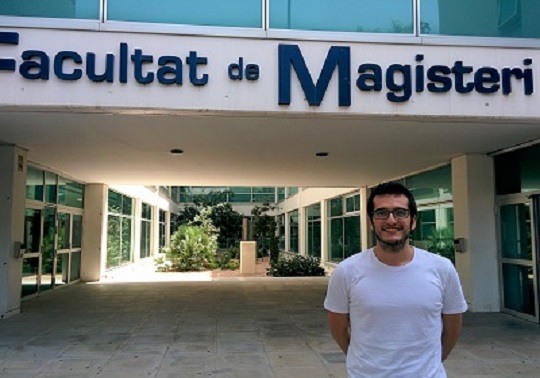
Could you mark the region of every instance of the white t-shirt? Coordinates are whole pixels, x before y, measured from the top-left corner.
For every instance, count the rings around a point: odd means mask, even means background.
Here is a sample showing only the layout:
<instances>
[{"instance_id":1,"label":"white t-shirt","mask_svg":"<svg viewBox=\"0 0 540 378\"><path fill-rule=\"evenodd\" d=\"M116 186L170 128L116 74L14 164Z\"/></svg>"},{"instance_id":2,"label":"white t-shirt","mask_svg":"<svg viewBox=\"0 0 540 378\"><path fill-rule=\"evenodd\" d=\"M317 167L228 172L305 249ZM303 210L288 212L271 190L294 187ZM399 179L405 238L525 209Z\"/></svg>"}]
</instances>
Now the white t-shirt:
<instances>
[{"instance_id":1,"label":"white t-shirt","mask_svg":"<svg viewBox=\"0 0 540 378\"><path fill-rule=\"evenodd\" d=\"M466 312L467 307L457 272L449 260L440 256L414 247L414 256L410 262L402 266L389 266L378 260L372 249L354 255L340 263L334 271L330 279L324 306L328 311L350 315L351 331L351 338L347 356L347 368L349 377L445 378L446 374L441 359L441 343L442 323L441 314L454 314Z\"/></svg>"}]
</instances>

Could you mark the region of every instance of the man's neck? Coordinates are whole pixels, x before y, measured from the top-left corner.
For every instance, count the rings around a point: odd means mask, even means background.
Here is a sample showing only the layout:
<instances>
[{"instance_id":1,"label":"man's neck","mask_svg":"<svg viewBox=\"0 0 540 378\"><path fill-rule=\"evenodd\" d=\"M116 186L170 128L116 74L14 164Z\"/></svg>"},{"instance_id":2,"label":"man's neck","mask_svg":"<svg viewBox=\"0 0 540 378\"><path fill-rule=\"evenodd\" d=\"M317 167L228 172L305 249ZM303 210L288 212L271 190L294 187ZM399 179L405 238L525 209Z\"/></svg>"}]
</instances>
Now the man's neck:
<instances>
[{"instance_id":1,"label":"man's neck","mask_svg":"<svg viewBox=\"0 0 540 378\"><path fill-rule=\"evenodd\" d=\"M413 259L414 255L414 251L413 247L407 244L398 250L390 250L386 248L379 244L374 247L374 253L377 258L383 263L390 266L402 266L407 264Z\"/></svg>"}]
</instances>

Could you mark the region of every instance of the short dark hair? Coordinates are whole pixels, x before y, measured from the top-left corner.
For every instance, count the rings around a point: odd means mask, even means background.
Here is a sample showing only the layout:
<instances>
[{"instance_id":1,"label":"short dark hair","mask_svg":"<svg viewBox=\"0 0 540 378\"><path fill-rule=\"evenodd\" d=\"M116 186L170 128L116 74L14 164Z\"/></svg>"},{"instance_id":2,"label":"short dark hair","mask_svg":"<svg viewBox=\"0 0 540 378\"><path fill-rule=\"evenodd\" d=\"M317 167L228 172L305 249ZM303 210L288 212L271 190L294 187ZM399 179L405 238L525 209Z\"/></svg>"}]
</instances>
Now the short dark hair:
<instances>
[{"instance_id":1,"label":"short dark hair","mask_svg":"<svg viewBox=\"0 0 540 378\"><path fill-rule=\"evenodd\" d=\"M410 214L412 219L417 213L417 208L416 203L414 197L410 191L403 184L393 181L389 182L381 183L371 191L370 195L367 202L367 211L370 218L372 218L374 210L374 197L382 195L403 195L407 197Z\"/></svg>"}]
</instances>

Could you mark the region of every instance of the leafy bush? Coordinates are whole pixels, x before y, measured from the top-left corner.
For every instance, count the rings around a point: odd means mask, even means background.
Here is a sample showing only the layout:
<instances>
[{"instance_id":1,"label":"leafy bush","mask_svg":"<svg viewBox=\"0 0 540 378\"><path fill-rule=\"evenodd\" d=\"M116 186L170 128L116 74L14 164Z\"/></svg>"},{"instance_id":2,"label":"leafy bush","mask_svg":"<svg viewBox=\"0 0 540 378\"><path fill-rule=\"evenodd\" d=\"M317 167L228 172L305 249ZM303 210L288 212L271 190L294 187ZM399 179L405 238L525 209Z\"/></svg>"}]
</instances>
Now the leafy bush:
<instances>
[{"instance_id":1,"label":"leafy bush","mask_svg":"<svg viewBox=\"0 0 540 378\"><path fill-rule=\"evenodd\" d=\"M225 253L221 253L216 257L214 266L217 268L224 270L235 270L239 268L239 261L233 258L230 252L223 252Z\"/></svg>"},{"instance_id":2,"label":"leafy bush","mask_svg":"<svg viewBox=\"0 0 540 378\"><path fill-rule=\"evenodd\" d=\"M158 271L200 271L212 268L212 264L215 259L217 247L217 239L216 235L209 231L208 223L200 226L186 225L181 225L175 233L171 237L170 244L162 249L166 258L161 255L154 260Z\"/></svg>"},{"instance_id":3,"label":"leafy bush","mask_svg":"<svg viewBox=\"0 0 540 378\"><path fill-rule=\"evenodd\" d=\"M281 277L304 276L324 276L325 274L324 268L320 267L320 259L310 256L295 255L292 257L287 257L281 256L274 262L271 261L270 267L267 271L267 276Z\"/></svg>"}]
</instances>

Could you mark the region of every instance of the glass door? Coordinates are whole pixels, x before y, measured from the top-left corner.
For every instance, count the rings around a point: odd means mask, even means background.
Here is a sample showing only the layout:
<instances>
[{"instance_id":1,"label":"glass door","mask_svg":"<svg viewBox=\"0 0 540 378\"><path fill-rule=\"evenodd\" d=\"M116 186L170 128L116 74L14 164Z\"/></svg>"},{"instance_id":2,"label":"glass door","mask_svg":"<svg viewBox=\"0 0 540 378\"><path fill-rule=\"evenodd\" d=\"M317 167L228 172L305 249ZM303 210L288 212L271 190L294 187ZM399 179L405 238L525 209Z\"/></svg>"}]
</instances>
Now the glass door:
<instances>
[{"instance_id":1,"label":"glass door","mask_svg":"<svg viewBox=\"0 0 540 378\"><path fill-rule=\"evenodd\" d=\"M539 222L534 220L535 213L534 208L537 201L529 199L525 202L517 201L513 203L507 203L499 206L499 218L500 254L503 310L521 317L538 322L538 308L537 261L533 228Z\"/></svg>"}]
</instances>

